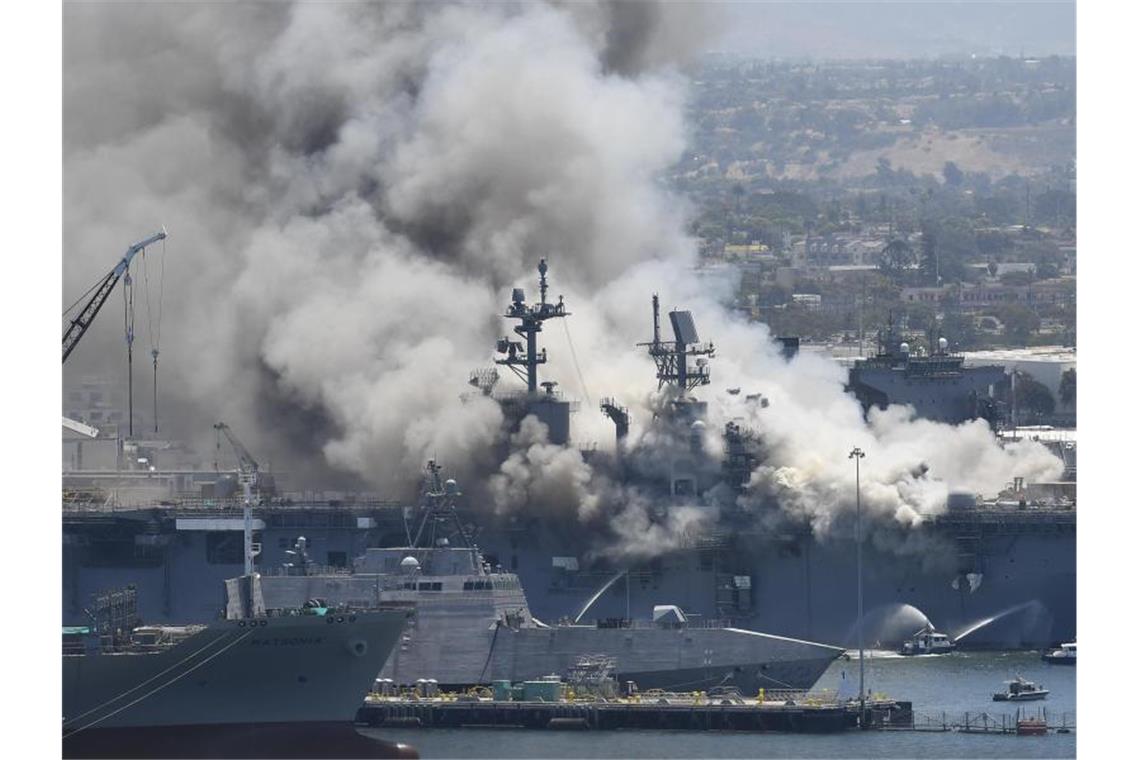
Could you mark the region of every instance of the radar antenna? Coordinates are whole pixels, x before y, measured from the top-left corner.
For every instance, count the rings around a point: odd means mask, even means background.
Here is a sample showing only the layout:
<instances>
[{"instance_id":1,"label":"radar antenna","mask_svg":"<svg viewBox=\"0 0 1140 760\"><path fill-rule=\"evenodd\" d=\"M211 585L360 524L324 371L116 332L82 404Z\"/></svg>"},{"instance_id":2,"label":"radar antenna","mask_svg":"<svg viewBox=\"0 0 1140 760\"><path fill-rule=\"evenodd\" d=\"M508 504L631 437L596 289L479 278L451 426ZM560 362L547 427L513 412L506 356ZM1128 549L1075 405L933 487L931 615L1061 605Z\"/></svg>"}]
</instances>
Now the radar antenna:
<instances>
[{"instance_id":1,"label":"radar antenna","mask_svg":"<svg viewBox=\"0 0 1140 760\"><path fill-rule=\"evenodd\" d=\"M711 382L707 359L714 355L715 348L712 343L700 343L691 312L676 310L668 312L674 335L673 343L662 341L660 335L659 302L658 294L652 296L653 323L654 333L652 341L637 345L646 346L657 367L658 391L668 385L684 393ZM694 367L689 365L688 357L697 357Z\"/></svg>"}]
</instances>

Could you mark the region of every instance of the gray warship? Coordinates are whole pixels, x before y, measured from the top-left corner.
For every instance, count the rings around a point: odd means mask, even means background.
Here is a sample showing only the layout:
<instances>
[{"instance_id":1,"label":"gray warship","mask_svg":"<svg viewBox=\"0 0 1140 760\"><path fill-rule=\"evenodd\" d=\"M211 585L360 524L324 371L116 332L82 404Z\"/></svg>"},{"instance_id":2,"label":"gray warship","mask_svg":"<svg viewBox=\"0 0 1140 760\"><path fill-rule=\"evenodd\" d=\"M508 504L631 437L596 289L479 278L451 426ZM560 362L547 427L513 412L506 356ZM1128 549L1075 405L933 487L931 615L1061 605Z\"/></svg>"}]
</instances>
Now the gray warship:
<instances>
[{"instance_id":1,"label":"gray warship","mask_svg":"<svg viewBox=\"0 0 1140 760\"><path fill-rule=\"evenodd\" d=\"M755 693L760 689L809 689L844 649L726 626L715 621L690 619L675 605L657 604L651 621L622 617L582 624L568 621L547 625L532 616L518 575L487 566L459 519L453 501L460 494L454 480L441 481L439 466L431 462L418 526L410 546L368 549L346 573L314 566L307 556L306 539L299 539L292 561L280 570L263 571L252 578L266 606L297 607L312 599L314 604L345 604L357 608L393 602L414 603L417 615L379 674L401 685L432 678L446 688L463 688L503 679L514 682L567 672L582 654L605 655L614 659L619 681L634 681L639 687L681 691L704 690L718 686L736 686L743 693ZM230 595L229 608L242 605ZM238 586L230 580L231 593Z\"/></svg>"},{"instance_id":2,"label":"gray warship","mask_svg":"<svg viewBox=\"0 0 1140 760\"><path fill-rule=\"evenodd\" d=\"M203 625L140 625L136 617L135 588L100 594L94 625L66 627L63 633L63 756L255 756L304 756L334 747L346 756L370 756L381 746L356 735L351 726L354 714L373 683L373 675L395 647L411 611L408 607L355 611L319 609L263 610L256 617L219 620Z\"/></svg>"},{"instance_id":3,"label":"gray warship","mask_svg":"<svg viewBox=\"0 0 1140 760\"><path fill-rule=\"evenodd\" d=\"M692 540L649 559L619 563L596 553L597 534L573 520L530 514L496 515L476 504L458 504L461 519L479 526L474 538L487 565L513 573L526 588L530 614L548 622L574 616L592 599L591 614L600 619L629 617L627 609L647 611L666 599L693 620L716 619L786 637L853 645L855 625L854 541L815 536L809 526L773 514L771 522L721 508L717 523ZM871 540L864 545L864 592L869 621L868 636L903 639L928 620L954 637L969 632L959 645L983 647L1042 647L1076 638L1075 482L1043 484L1012 483L1003 497L988 502L954 493L945 513L909 530L909 539L926 547L922 553L899 554ZM82 622L82 600L99 589L134 581L139 587L139 603L148 620L209 621L223 608L222 581L243 573L241 499L234 496L234 479L208 469L154 467L163 449L136 443L131 456L96 465L95 453L84 454L85 469L65 462L63 518L63 619ZM290 562L298 535L307 537L307 552L325 565L344 570L371 548L408 546L407 504L361 493L291 493L263 494L254 507L253 526L261 570ZM528 383L525 392L496 393L492 371L472 373L471 383L500 401L511 425L532 413L547 423L552 441L568 445L572 404L536 375L546 355L534 338L545 320L568 316L562 303L546 301L545 265L540 269L540 303L528 307L520 290L504 315L519 322L515 332L526 341L500 340L498 364L518 373ZM673 388L662 421L672 420L683 442L701 417L703 402L691 396L706 380L713 346L698 342L691 314L676 311L668 317L674 340L663 337L658 309L654 307L653 338L645 346L658 364L658 386ZM666 511L679 495L734 494L764 455L762 438L732 422L723 431L725 455L719 472L691 466L702 456L679 447L672 472L659 479L659 508ZM628 430L628 413L617 399L604 399L600 411L613 419L618 437ZM71 441L76 446L113 448L113 440ZM931 394L951 393L954 386L936 381L927 386ZM132 464L149 457L150 468Z\"/></svg>"},{"instance_id":4,"label":"gray warship","mask_svg":"<svg viewBox=\"0 0 1140 760\"><path fill-rule=\"evenodd\" d=\"M985 419L995 430L1004 423L1007 415L1005 403L1001 399L1009 387L1009 379L1002 367L997 365L964 366L964 357L950 352L947 338L931 335L928 342L930 347L926 352L912 351L911 346L896 333L893 320L889 318L886 332L879 335L879 349L874 357L856 360L849 372L848 388L862 404L865 411L873 407L883 408L892 404L911 405L918 417L951 424L979 418Z\"/></svg>"}]
</instances>

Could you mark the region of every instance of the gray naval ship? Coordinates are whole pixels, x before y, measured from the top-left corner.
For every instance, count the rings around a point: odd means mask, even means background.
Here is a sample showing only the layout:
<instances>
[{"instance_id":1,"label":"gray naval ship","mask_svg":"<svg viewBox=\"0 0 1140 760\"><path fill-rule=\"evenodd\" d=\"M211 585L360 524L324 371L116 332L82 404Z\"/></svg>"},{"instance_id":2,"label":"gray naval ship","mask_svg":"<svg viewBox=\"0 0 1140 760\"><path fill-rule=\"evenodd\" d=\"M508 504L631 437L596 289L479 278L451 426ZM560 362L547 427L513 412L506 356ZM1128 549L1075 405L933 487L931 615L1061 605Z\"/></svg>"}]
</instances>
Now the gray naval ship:
<instances>
[{"instance_id":1,"label":"gray naval ship","mask_svg":"<svg viewBox=\"0 0 1140 760\"><path fill-rule=\"evenodd\" d=\"M470 541L453 502L459 493L454 479L441 483L439 467L431 461L421 513L411 545L397 548L370 548L345 572L314 566L307 554L306 539L299 539L291 562L279 572L264 571L253 577L266 606L290 607L310 604L346 604L357 608L392 602L415 603L416 617L379 673L399 685L433 678L446 688L463 688L502 679L518 682L567 672L583 654L612 656L619 681L634 681L641 689L658 688L673 691L705 690L717 686L734 686L747 694L762 689L809 689L844 650L836 647L725 626L714 621L691 621L677 606L656 604L652 621L617 618L581 624L565 621L549 626L532 616L519 576L490 567ZM238 586L231 580L228 607L241 606L233 595Z\"/></svg>"},{"instance_id":2,"label":"gray naval ship","mask_svg":"<svg viewBox=\"0 0 1140 760\"><path fill-rule=\"evenodd\" d=\"M653 310L653 339L644 345L658 364L658 387L674 391L659 417L683 443L666 474L627 473L657 489L656 503L662 514L680 499L710 504L720 495L718 521L700 535L649 560L620 563L597 553L597 532L568 518L489 514L477 504L459 504L460 518L479 527L474 536L487 566L508 570L526 587L528 612L546 622L574 616L591 600L590 615L600 619L628 617L627 609L650 610L662 601L678 606L691 620L719 619L780 636L855 645L855 544L848 538L822 538L773 507L761 515L736 513L730 503L764 455L763 437L732 421L722 431L725 455L712 469L707 454L686 449L693 423L702 422L704 402L693 397L708 379L713 346L698 341L692 315L675 311L667 316L673 339L663 336L657 307ZM902 535L899 529L877 523L864 547L864 590L869 639L895 645L928 620L953 637L968 632L960 647L1043 647L1076 637L1076 490L1072 480L1060 483L1013 483L1000 498L985 501L953 493L945 512ZM163 449L137 443L123 462L96 465L95 445L115 443L93 439L71 442L85 448L84 465L66 468L63 513L63 592L65 620L82 618L82 600L96 590L134 581L139 587L139 603L148 620L209 621L224 605L221 582L242 573L241 499L233 497L234 479L205 468L153 468ZM362 493L262 493L253 511L259 569L290 563L298 535L307 537L307 551L322 564L345 569L372 547L408 546L406 504ZM500 340L498 362L527 382L523 392L496 393L494 370L473 372L471 383L500 402L511 425L532 413L548 424L551 441L570 446L571 403L537 377L547 352L536 344L544 320L568 316L562 303L546 301L546 271L540 271L540 302L528 306L520 290L506 311L522 341ZM618 437L629 431L629 413L617 399L604 399L600 411L613 419ZM926 387L932 395L950 393L954 386L935 381ZM905 541L922 552L901 553L886 547ZM153 469L131 464L147 458ZM253 461L242 448L239 462Z\"/></svg>"},{"instance_id":3,"label":"gray naval ship","mask_svg":"<svg viewBox=\"0 0 1140 760\"><path fill-rule=\"evenodd\" d=\"M63 744L65 757L202 757L327 756L331 747L340 756L383 756L390 745L381 745L356 735L351 726L355 712L372 685L374 674L394 649L411 612L407 606L363 611L320 609L265 610L252 617L238 615L204 625L138 625L134 587L98 595L94 625L63 628Z\"/></svg>"},{"instance_id":4,"label":"gray naval ship","mask_svg":"<svg viewBox=\"0 0 1140 760\"><path fill-rule=\"evenodd\" d=\"M893 319L889 318L886 331L879 336L879 349L874 357L856 360L849 372L848 388L867 410L873 407L883 408L892 404L911 405L918 417L951 424L979 418L984 419L996 430L1006 418L1006 405L1001 398L1008 392L1010 380L1000 365L964 366L965 357L950 352L948 340L941 336L929 339L930 349L924 353L914 349L895 332Z\"/></svg>"}]
</instances>

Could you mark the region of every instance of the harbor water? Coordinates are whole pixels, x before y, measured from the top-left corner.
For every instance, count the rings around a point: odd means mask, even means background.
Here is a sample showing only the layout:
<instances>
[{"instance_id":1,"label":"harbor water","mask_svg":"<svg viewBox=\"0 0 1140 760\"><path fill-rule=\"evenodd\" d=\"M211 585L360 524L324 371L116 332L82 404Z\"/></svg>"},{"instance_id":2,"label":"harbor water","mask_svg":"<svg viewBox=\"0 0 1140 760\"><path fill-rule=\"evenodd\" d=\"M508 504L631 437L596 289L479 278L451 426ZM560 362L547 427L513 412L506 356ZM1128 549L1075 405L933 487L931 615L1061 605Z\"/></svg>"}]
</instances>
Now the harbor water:
<instances>
[{"instance_id":1,"label":"harbor water","mask_svg":"<svg viewBox=\"0 0 1140 760\"><path fill-rule=\"evenodd\" d=\"M982 735L952 731L874 731L824 735L667 731L610 731L495 729L380 729L360 729L363 734L411 744L426 758L714 757L719 758L960 758L1071 758L1076 756L1076 732L1035 737L995 734ZM866 690L913 702L916 724L960 723L968 712L972 723L984 713L1001 724L1001 717L1021 713L1035 716L1044 711L1050 725L1076 722L1076 668L1044 664L1036 652L957 652L945 655L903 657L887 651L868 654L865 670ZM1045 700L1018 704L992 702L993 693L1006 690L1005 682L1018 676L1034 681L1051 692ZM837 689L844 673L858 689L858 656L835 662L819 681L818 688Z\"/></svg>"}]
</instances>

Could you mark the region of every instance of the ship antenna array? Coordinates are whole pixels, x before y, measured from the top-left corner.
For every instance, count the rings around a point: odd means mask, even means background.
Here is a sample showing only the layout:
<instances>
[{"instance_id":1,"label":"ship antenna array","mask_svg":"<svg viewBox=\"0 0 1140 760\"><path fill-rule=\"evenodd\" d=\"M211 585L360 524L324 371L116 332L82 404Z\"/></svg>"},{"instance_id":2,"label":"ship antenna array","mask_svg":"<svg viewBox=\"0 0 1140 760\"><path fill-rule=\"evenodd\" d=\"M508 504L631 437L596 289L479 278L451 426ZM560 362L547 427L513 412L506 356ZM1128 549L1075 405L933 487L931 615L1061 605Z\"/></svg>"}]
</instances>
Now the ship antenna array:
<instances>
[{"instance_id":1,"label":"ship antenna array","mask_svg":"<svg viewBox=\"0 0 1140 760\"><path fill-rule=\"evenodd\" d=\"M715 349L713 344L700 342L691 312L679 310L670 311L669 316L674 335L673 343L662 341L660 336L659 297L655 293L652 298L653 328L653 341L638 344L647 348L657 367L658 391L668 385L684 393L711 382L707 359L714 355ZM695 367L689 365L689 357L696 357Z\"/></svg>"},{"instance_id":2,"label":"ship antenna array","mask_svg":"<svg viewBox=\"0 0 1140 760\"><path fill-rule=\"evenodd\" d=\"M454 499L462 495L453 479L442 481L440 474L443 468L433 459L428 461L426 481L423 496L422 516L414 538L410 545L414 547L423 547L422 540L428 539L427 549L436 546L438 527L451 522L465 548L473 548L471 541L459 518Z\"/></svg>"},{"instance_id":3,"label":"ship antenna array","mask_svg":"<svg viewBox=\"0 0 1140 760\"><path fill-rule=\"evenodd\" d=\"M515 288L512 293L512 301L504 317L520 321L512 330L525 340L525 349L522 342L503 337L498 341L497 350L500 354L505 354L505 358L495 359L495 363L509 368L527 384L527 392L532 395L538 394L538 365L547 361L545 348L539 353L537 345L537 334L542 331L542 323L549 319L568 316L562 297L554 304L547 302L548 283L546 278L547 265L545 257L538 264L540 295L540 303L528 306L525 302L525 294L523 288Z\"/></svg>"}]
</instances>

